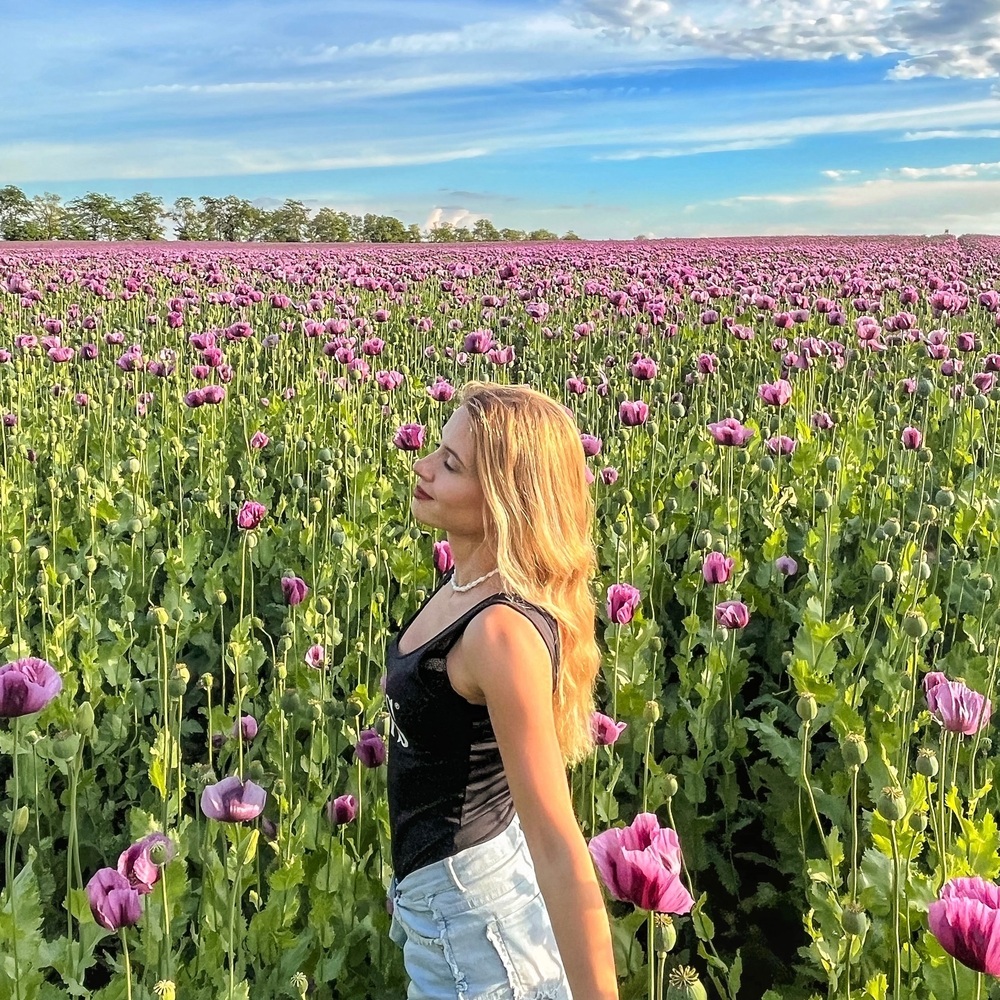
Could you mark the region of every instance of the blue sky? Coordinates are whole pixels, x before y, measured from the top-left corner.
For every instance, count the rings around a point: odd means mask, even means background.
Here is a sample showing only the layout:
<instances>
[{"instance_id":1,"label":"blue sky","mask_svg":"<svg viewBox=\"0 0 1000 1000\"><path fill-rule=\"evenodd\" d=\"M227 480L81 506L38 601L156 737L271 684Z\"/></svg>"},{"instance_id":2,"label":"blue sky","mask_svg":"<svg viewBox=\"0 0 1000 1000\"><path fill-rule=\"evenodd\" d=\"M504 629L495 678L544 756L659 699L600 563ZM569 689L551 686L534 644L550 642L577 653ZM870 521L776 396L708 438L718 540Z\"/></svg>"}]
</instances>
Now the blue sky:
<instances>
[{"instance_id":1,"label":"blue sky","mask_svg":"<svg viewBox=\"0 0 1000 1000\"><path fill-rule=\"evenodd\" d=\"M430 0L282 0L275 2L165 0L71 3L39 0L5 10L5 65L0 71L0 184L15 183L31 195L53 190L70 199L93 189L124 197L144 189L164 197L236 194L269 206L289 197L353 212L380 211L426 227L440 220L465 224L486 216L499 227L570 229L587 238L819 233L1000 232L1000 0L509 0L497 3Z\"/></svg>"}]
</instances>

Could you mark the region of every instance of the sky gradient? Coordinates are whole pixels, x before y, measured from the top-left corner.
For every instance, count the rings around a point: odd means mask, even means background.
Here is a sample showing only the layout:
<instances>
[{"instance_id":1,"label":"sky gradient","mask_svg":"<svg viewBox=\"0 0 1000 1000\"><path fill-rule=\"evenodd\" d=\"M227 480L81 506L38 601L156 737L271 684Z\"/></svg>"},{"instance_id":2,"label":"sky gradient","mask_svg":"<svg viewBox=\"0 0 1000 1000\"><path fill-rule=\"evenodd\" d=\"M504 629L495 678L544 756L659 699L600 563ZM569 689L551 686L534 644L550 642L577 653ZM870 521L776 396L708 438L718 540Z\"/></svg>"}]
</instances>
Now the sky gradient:
<instances>
[{"instance_id":1,"label":"sky gradient","mask_svg":"<svg viewBox=\"0 0 1000 1000\"><path fill-rule=\"evenodd\" d=\"M5 66L0 69L0 185L14 183L31 195L53 190L68 199L93 190L126 197L142 189L164 197L236 194L271 207L287 197L357 213L382 212L426 227L439 220L468 225L485 216L501 228L572 230L586 238L845 233L1000 233L1000 0L869 0L560 0L536 2L284 0L280 3L186 0L70 4L41 0L5 11Z\"/></svg>"}]
</instances>

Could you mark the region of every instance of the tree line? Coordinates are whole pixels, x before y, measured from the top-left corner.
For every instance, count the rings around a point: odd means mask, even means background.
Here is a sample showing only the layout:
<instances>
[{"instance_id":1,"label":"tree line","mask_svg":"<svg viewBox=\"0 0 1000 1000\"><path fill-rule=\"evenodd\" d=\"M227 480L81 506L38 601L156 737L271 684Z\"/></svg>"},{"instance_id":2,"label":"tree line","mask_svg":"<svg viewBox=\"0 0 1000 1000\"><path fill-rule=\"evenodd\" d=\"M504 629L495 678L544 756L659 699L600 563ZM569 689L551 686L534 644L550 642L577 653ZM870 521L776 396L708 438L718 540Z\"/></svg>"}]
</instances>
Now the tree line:
<instances>
[{"instance_id":1,"label":"tree line","mask_svg":"<svg viewBox=\"0 0 1000 1000\"><path fill-rule=\"evenodd\" d=\"M344 243L349 242L401 243L410 242L474 242L579 239L572 230L561 237L547 229L523 230L496 227L489 219L479 219L470 227L442 222L422 231L417 224L407 225L393 216L370 213L359 215L324 207L313 212L300 201L288 198L277 208L266 209L233 195L222 197L180 197L168 208L160 197L145 191L123 200L93 191L65 203L59 194L47 192L30 198L14 184L0 188L0 238L6 241L84 240L96 241L157 241L167 239L168 224L172 224L173 239L191 241Z\"/></svg>"}]
</instances>

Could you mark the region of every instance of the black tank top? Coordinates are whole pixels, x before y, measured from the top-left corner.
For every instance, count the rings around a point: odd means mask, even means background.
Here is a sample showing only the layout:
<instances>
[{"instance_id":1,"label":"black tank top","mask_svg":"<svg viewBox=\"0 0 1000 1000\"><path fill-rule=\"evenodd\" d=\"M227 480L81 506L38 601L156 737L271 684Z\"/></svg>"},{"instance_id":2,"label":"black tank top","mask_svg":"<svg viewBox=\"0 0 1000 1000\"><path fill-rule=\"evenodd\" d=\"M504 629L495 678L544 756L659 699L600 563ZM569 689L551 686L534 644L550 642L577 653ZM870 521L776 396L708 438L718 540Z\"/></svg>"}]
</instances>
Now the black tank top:
<instances>
[{"instance_id":1,"label":"black tank top","mask_svg":"<svg viewBox=\"0 0 1000 1000\"><path fill-rule=\"evenodd\" d=\"M392 861L397 882L413 871L495 837L509 825L515 812L487 706L473 705L451 688L444 659L474 616L491 605L502 604L518 610L533 622L550 652L555 690L559 657L558 627L551 615L511 594L494 594L475 605L425 644L403 655L399 650L399 639L433 595L450 578L451 570L417 612L410 616L387 648L385 697L389 718L387 781Z\"/></svg>"}]
</instances>

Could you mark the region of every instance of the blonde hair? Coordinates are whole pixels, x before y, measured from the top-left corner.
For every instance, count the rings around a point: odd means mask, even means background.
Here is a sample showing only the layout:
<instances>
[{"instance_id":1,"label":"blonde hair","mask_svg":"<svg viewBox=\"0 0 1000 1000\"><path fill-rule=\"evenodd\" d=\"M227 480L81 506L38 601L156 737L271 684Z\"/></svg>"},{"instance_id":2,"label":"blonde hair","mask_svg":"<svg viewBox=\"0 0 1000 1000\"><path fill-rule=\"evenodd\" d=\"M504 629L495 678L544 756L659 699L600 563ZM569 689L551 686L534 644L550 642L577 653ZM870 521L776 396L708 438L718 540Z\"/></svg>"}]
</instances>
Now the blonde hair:
<instances>
[{"instance_id":1,"label":"blonde hair","mask_svg":"<svg viewBox=\"0 0 1000 1000\"><path fill-rule=\"evenodd\" d=\"M553 703L556 733L565 763L571 767L588 757L595 747L590 727L600 655L595 637L596 606L590 587L598 566L593 540L594 504L585 475L585 460L577 427L566 407L530 387L472 381L462 386L459 399L469 415L479 478L486 504L486 542L496 554L497 565L506 590L550 613L558 624L561 655Z\"/></svg>"}]
</instances>

